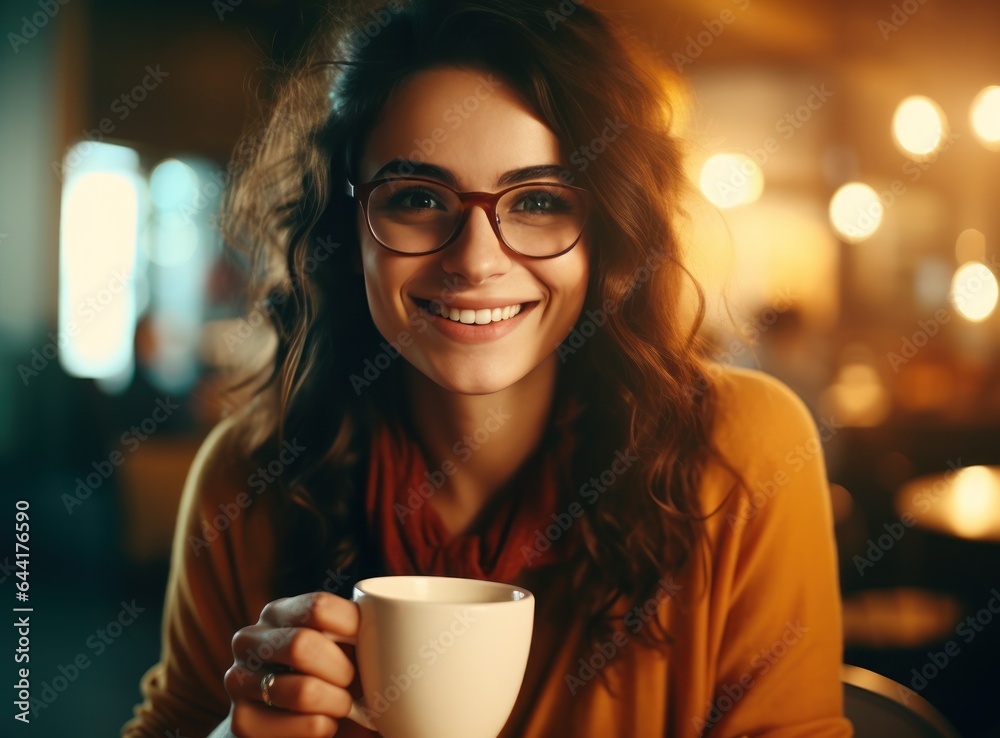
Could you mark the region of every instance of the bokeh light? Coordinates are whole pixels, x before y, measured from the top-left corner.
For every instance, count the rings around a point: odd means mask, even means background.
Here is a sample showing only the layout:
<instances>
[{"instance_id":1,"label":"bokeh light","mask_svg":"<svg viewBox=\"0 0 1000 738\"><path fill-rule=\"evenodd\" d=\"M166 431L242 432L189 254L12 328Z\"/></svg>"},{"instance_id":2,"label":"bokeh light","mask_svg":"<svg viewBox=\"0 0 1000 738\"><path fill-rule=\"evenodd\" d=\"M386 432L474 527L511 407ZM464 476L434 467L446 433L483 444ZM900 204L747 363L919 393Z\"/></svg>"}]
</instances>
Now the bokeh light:
<instances>
[{"instance_id":1,"label":"bokeh light","mask_svg":"<svg viewBox=\"0 0 1000 738\"><path fill-rule=\"evenodd\" d=\"M951 302L961 316L972 322L979 322L986 319L995 309L1000 295L996 278L992 271L982 262L972 261L964 264L955 271L951 287Z\"/></svg>"},{"instance_id":2,"label":"bokeh light","mask_svg":"<svg viewBox=\"0 0 1000 738\"><path fill-rule=\"evenodd\" d=\"M873 427L883 423L891 411L891 399L870 357L870 351L851 348L845 351L844 362L841 366L832 384L824 390L820 398L821 411L832 413L846 425L854 427Z\"/></svg>"},{"instance_id":3,"label":"bokeh light","mask_svg":"<svg viewBox=\"0 0 1000 738\"><path fill-rule=\"evenodd\" d=\"M138 152L133 148L84 140L71 146L64 157L64 171L69 172L63 184L59 230L59 330L67 338L59 345L59 362L68 375L116 382L130 380L134 364L132 346L136 316L134 281L136 268L138 236L142 215L142 183Z\"/></svg>"},{"instance_id":4,"label":"bokeh light","mask_svg":"<svg viewBox=\"0 0 1000 738\"><path fill-rule=\"evenodd\" d=\"M950 492L942 500L940 513L946 520L950 528L965 538L974 539L996 539L1000 534L1000 474L994 469L982 466L973 466L960 469L955 476Z\"/></svg>"},{"instance_id":5,"label":"bokeh light","mask_svg":"<svg viewBox=\"0 0 1000 738\"><path fill-rule=\"evenodd\" d=\"M151 171L149 183L151 202L156 209L163 211L175 211L191 205L194 201L198 191L198 177L194 170L187 164L175 158L168 158L158 163Z\"/></svg>"},{"instance_id":6,"label":"bokeh light","mask_svg":"<svg viewBox=\"0 0 1000 738\"><path fill-rule=\"evenodd\" d=\"M759 199L763 191L764 179L761 169L749 156L737 153L720 153L712 156L705 162L702 168L699 182L701 191L717 207L728 208L751 203Z\"/></svg>"},{"instance_id":7,"label":"bokeh light","mask_svg":"<svg viewBox=\"0 0 1000 738\"><path fill-rule=\"evenodd\" d=\"M925 158L940 149L945 139L947 127L945 115L939 106L932 99L922 96L913 96L905 99L898 106L893 117L892 126L894 139L904 152L915 158Z\"/></svg>"},{"instance_id":8,"label":"bokeh light","mask_svg":"<svg viewBox=\"0 0 1000 738\"><path fill-rule=\"evenodd\" d=\"M993 150L1000 150L1000 86L989 86L980 91L972 103L970 115L970 121L977 137L984 146Z\"/></svg>"},{"instance_id":9,"label":"bokeh light","mask_svg":"<svg viewBox=\"0 0 1000 738\"><path fill-rule=\"evenodd\" d=\"M869 185L855 182L846 184L837 190L831 199L829 210L830 221L834 229L846 240L853 242L865 240L877 230L882 221L884 210L877 193Z\"/></svg>"}]
</instances>

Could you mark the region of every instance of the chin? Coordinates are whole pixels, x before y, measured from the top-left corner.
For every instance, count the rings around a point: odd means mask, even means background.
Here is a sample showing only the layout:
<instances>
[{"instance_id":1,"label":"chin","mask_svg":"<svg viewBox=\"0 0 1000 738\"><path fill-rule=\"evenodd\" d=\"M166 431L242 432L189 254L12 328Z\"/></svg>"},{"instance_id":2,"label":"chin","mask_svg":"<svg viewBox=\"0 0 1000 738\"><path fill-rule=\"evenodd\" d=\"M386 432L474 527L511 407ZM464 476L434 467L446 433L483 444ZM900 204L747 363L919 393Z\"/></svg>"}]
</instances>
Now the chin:
<instances>
[{"instance_id":1,"label":"chin","mask_svg":"<svg viewBox=\"0 0 1000 738\"><path fill-rule=\"evenodd\" d=\"M490 395L509 388L516 383L517 378L504 379L500 378L437 376L430 379L447 391L455 394L468 395Z\"/></svg>"},{"instance_id":2,"label":"chin","mask_svg":"<svg viewBox=\"0 0 1000 738\"><path fill-rule=\"evenodd\" d=\"M488 395L507 389L523 378L527 372L520 373L507 366L495 371L482 366L456 367L452 365L445 367L428 367L426 371L418 366L416 370L446 391L457 394L472 395Z\"/></svg>"}]
</instances>

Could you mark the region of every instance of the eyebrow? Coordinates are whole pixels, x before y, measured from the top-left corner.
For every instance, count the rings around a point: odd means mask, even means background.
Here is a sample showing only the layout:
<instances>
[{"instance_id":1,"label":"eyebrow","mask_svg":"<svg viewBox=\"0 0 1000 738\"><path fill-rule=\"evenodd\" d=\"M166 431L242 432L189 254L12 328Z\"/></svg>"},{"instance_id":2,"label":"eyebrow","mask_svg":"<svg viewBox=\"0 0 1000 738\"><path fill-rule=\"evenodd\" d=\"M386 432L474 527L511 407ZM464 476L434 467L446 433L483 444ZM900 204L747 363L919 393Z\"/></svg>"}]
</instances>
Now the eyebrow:
<instances>
[{"instance_id":1,"label":"eyebrow","mask_svg":"<svg viewBox=\"0 0 1000 738\"><path fill-rule=\"evenodd\" d=\"M431 164L398 158L387 163L375 173L371 180L375 180L389 176L418 176L439 179L453 186L457 185L457 180L449 170Z\"/></svg>"},{"instance_id":2,"label":"eyebrow","mask_svg":"<svg viewBox=\"0 0 1000 738\"><path fill-rule=\"evenodd\" d=\"M452 186L457 186L457 180L454 174L448 169L436 165L401 158L397 158L389 162L379 169L371 179L375 180L388 176L418 176L438 179ZM506 171L497 178L497 186L507 186L547 178L553 178L560 179L566 168L553 164L537 165Z\"/></svg>"},{"instance_id":3,"label":"eyebrow","mask_svg":"<svg viewBox=\"0 0 1000 738\"><path fill-rule=\"evenodd\" d=\"M498 178L497 183L500 186L511 185L524 182L547 178L559 178L565 169L557 165L537 165L514 170L507 171Z\"/></svg>"}]
</instances>

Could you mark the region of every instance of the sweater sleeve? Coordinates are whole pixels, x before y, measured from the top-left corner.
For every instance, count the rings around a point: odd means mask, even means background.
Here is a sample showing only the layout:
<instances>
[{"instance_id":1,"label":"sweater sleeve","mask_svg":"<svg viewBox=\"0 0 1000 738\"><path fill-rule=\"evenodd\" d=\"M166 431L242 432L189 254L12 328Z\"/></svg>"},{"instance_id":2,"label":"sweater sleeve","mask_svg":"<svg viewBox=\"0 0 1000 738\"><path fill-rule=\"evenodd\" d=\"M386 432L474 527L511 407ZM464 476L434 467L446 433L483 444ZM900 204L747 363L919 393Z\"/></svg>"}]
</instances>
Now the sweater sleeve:
<instances>
[{"instance_id":1,"label":"sweater sleeve","mask_svg":"<svg viewBox=\"0 0 1000 738\"><path fill-rule=\"evenodd\" d=\"M852 736L851 724L843 715L840 667L842 660L841 608L832 521L822 445L838 427L825 418L821 435L802 402L782 384L757 372L734 372L731 387L720 394L726 419L718 443L746 484L727 498L715 522L715 571L711 593L717 610L714 639L717 646L715 692L696 733L727 738L736 736L838 738Z\"/></svg>"},{"instance_id":2,"label":"sweater sleeve","mask_svg":"<svg viewBox=\"0 0 1000 738\"><path fill-rule=\"evenodd\" d=\"M144 701L136 707L134 717L122 727L121 735L127 738L162 738L166 736L205 737L226 718L231 704L223 685L223 676L232 662L231 640L237 629L255 622L267 597L273 539L263 513L267 491L254 484L246 469L237 469L227 436L232 422L224 422L209 435L194 461L182 495L173 542L171 566L164 606L161 659L144 674L140 686Z\"/></svg>"}]
</instances>

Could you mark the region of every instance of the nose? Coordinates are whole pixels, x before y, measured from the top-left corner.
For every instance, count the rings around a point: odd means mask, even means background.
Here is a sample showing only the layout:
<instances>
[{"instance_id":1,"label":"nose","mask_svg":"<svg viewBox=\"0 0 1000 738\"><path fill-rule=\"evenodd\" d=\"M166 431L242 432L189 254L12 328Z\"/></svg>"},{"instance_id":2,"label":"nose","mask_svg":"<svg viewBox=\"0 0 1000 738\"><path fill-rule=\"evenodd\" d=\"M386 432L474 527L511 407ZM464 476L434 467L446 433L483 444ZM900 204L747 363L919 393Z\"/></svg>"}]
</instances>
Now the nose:
<instances>
[{"instance_id":1,"label":"nose","mask_svg":"<svg viewBox=\"0 0 1000 738\"><path fill-rule=\"evenodd\" d=\"M489 219L489 215L485 207L478 204L470 206L459 233L453 242L443 250L441 264L448 273L462 277L464 281L471 285L483 283L492 277L504 274L512 267L512 261Z\"/></svg>"}]
</instances>

